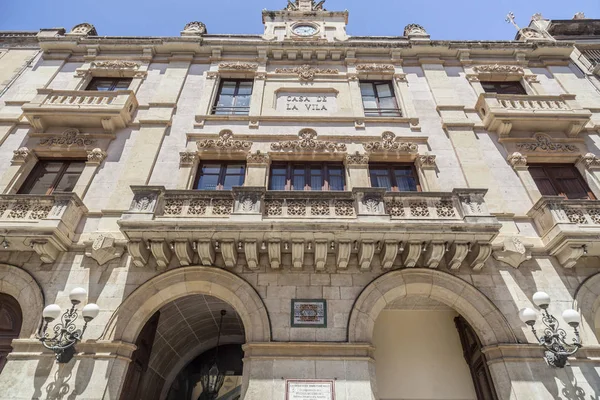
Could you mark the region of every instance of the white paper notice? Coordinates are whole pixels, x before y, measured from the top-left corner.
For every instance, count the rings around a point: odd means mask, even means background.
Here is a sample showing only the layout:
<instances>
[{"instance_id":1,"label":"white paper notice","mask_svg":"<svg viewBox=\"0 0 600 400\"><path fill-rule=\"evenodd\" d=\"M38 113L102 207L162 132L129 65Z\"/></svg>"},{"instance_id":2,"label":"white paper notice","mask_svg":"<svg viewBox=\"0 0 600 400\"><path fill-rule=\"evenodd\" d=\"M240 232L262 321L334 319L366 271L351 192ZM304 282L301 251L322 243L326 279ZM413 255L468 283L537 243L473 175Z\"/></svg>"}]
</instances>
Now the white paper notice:
<instances>
[{"instance_id":1,"label":"white paper notice","mask_svg":"<svg viewBox=\"0 0 600 400\"><path fill-rule=\"evenodd\" d=\"M334 400L334 381L297 381L289 380L287 383L287 400Z\"/></svg>"}]
</instances>

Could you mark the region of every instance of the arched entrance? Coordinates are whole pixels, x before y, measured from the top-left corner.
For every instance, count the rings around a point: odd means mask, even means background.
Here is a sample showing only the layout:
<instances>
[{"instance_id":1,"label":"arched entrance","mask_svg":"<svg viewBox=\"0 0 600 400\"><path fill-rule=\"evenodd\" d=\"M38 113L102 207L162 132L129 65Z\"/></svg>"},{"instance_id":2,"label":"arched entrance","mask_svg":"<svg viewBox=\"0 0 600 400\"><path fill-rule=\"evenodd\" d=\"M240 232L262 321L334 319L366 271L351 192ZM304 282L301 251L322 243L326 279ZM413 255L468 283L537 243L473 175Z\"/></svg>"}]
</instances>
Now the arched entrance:
<instances>
[{"instance_id":1,"label":"arched entrance","mask_svg":"<svg viewBox=\"0 0 600 400\"><path fill-rule=\"evenodd\" d=\"M11 344L12 340L18 338L21 330L22 322L22 312L18 302L14 297L0 292L0 373L1 373L6 363L6 357L12 350Z\"/></svg>"},{"instance_id":2,"label":"arched entrance","mask_svg":"<svg viewBox=\"0 0 600 400\"><path fill-rule=\"evenodd\" d=\"M587 278L578 288L574 296L575 302L573 308L581 312L582 318L582 322L581 331L583 342L589 344L596 344L600 343L600 272Z\"/></svg>"},{"instance_id":3,"label":"arched entrance","mask_svg":"<svg viewBox=\"0 0 600 400\"><path fill-rule=\"evenodd\" d=\"M490 371L478 369L482 359L481 346L502 343L516 343L515 337L504 317L489 299L472 286L450 274L433 270L405 269L391 272L380 277L366 287L355 303L350 319L348 336L351 343L369 343L375 346L376 383L372 382L379 398L398 398L431 399L454 398L494 400L496 396L491 385L486 388L481 385L480 377L473 374L483 371L491 383ZM469 347L475 344L477 348Z\"/></svg>"},{"instance_id":4,"label":"arched entrance","mask_svg":"<svg viewBox=\"0 0 600 400\"><path fill-rule=\"evenodd\" d=\"M130 369L135 365L144 372L138 383L143 389L131 387L130 371L124 386L121 398L134 399L138 396L146 400L166 398L172 385L181 371L199 356L217 346L218 318L222 309L228 311L223 320L221 344L241 344L251 342L270 342L271 330L266 310L259 296L249 284L239 277L222 269L207 267L186 267L172 270L162 274L143 284L125 300L111 318L102 338L136 343L141 336L150 336L148 322L158 317L151 346L148 354L140 357L134 352Z\"/></svg>"}]
</instances>

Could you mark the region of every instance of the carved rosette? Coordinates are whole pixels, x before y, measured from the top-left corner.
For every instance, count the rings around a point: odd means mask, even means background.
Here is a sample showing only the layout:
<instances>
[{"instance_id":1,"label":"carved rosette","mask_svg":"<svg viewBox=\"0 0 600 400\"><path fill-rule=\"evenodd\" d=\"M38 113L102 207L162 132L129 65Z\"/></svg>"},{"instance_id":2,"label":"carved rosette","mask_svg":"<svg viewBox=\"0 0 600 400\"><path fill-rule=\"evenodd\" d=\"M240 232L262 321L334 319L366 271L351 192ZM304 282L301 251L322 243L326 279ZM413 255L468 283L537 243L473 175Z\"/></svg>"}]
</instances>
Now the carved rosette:
<instances>
[{"instance_id":1,"label":"carved rosette","mask_svg":"<svg viewBox=\"0 0 600 400\"><path fill-rule=\"evenodd\" d=\"M96 36L98 35L96 30L94 26L88 23L82 23L73 27L69 33L73 35L92 36Z\"/></svg>"},{"instance_id":2,"label":"carved rosette","mask_svg":"<svg viewBox=\"0 0 600 400\"><path fill-rule=\"evenodd\" d=\"M518 152L513 153L507 157L507 160L511 166L515 169L526 168L527 166L527 157Z\"/></svg>"},{"instance_id":3,"label":"carved rosette","mask_svg":"<svg viewBox=\"0 0 600 400\"><path fill-rule=\"evenodd\" d=\"M304 129L299 132L299 140L277 142L271 144L271 149L277 151L317 151L340 152L346 152L346 145L342 143L337 143L330 141L316 140L317 134L313 129Z\"/></svg>"},{"instance_id":4,"label":"carved rosette","mask_svg":"<svg viewBox=\"0 0 600 400\"><path fill-rule=\"evenodd\" d=\"M195 35L199 36L203 35L207 33L207 29L205 24L199 21L194 21L186 24L183 31L181 33L182 36L195 36Z\"/></svg>"},{"instance_id":5,"label":"carved rosette","mask_svg":"<svg viewBox=\"0 0 600 400\"><path fill-rule=\"evenodd\" d=\"M346 166L354 167L359 166L368 166L369 160L369 155L367 154L360 154L358 151L354 154L350 154L346 155L345 162Z\"/></svg>"},{"instance_id":6,"label":"carved rosette","mask_svg":"<svg viewBox=\"0 0 600 400\"><path fill-rule=\"evenodd\" d=\"M392 151L414 153L418 152L418 144L411 142L399 142L395 141L396 137L394 133L387 131L382 134L382 141L365 143L364 142L363 146L368 152L387 151Z\"/></svg>"},{"instance_id":7,"label":"carved rosette","mask_svg":"<svg viewBox=\"0 0 600 400\"><path fill-rule=\"evenodd\" d=\"M403 36L428 36L428 34L423 26L422 26L418 24L409 24L405 26Z\"/></svg>"},{"instance_id":8,"label":"carved rosette","mask_svg":"<svg viewBox=\"0 0 600 400\"><path fill-rule=\"evenodd\" d=\"M99 148L95 148L92 150L87 152L87 159L89 164L100 164L106 158L107 154L106 152Z\"/></svg>"},{"instance_id":9,"label":"carved rosette","mask_svg":"<svg viewBox=\"0 0 600 400\"><path fill-rule=\"evenodd\" d=\"M388 64L360 64L355 67L358 72L369 73L385 73L392 74L396 71L394 65Z\"/></svg>"},{"instance_id":10,"label":"carved rosette","mask_svg":"<svg viewBox=\"0 0 600 400\"><path fill-rule=\"evenodd\" d=\"M314 68L308 64L301 65L303 66L292 68L279 68L275 69L275 73L280 74L297 74L301 80L310 81L314 79L317 74L326 75L335 75L339 74L339 70L331 68L327 69Z\"/></svg>"},{"instance_id":11,"label":"carved rosette","mask_svg":"<svg viewBox=\"0 0 600 400\"><path fill-rule=\"evenodd\" d=\"M136 69L140 67L140 63L134 61L122 60L110 60L106 61L95 61L91 63L91 68L102 69Z\"/></svg>"},{"instance_id":12,"label":"carved rosette","mask_svg":"<svg viewBox=\"0 0 600 400\"><path fill-rule=\"evenodd\" d=\"M249 151L253 143L249 141L237 140L233 139L233 133L229 130L224 130L219 133L219 139L216 140L212 139L203 140L197 142L197 146L199 151L207 150L230 151Z\"/></svg>"},{"instance_id":13,"label":"carved rosette","mask_svg":"<svg viewBox=\"0 0 600 400\"><path fill-rule=\"evenodd\" d=\"M219 64L219 70L222 71L224 70L229 71L256 71L258 67L258 64L254 63L231 62L224 62Z\"/></svg>"},{"instance_id":14,"label":"carved rosette","mask_svg":"<svg viewBox=\"0 0 600 400\"><path fill-rule=\"evenodd\" d=\"M534 135L535 143L517 143L516 145L517 149L527 152L544 152L548 153L555 152L574 152L578 150L577 146L573 145L553 142L551 137L545 134L538 133Z\"/></svg>"},{"instance_id":15,"label":"carved rosette","mask_svg":"<svg viewBox=\"0 0 600 400\"><path fill-rule=\"evenodd\" d=\"M13 151L13 155L12 162L15 163L24 163L28 161L33 154L30 149L26 147L22 147L18 149Z\"/></svg>"},{"instance_id":16,"label":"carved rosette","mask_svg":"<svg viewBox=\"0 0 600 400\"><path fill-rule=\"evenodd\" d=\"M180 166L192 166L197 161L198 157L198 156L197 152L180 152Z\"/></svg>"},{"instance_id":17,"label":"carved rosette","mask_svg":"<svg viewBox=\"0 0 600 400\"><path fill-rule=\"evenodd\" d=\"M436 162L436 155L425 154L423 155L418 155L416 161L417 166L422 169L434 169L437 167Z\"/></svg>"},{"instance_id":18,"label":"carved rosette","mask_svg":"<svg viewBox=\"0 0 600 400\"><path fill-rule=\"evenodd\" d=\"M587 169L593 170L597 170L600 169L600 158L594 154L592 153L587 153L587 154L580 156L578 162L582 164Z\"/></svg>"},{"instance_id":19,"label":"carved rosette","mask_svg":"<svg viewBox=\"0 0 600 400\"><path fill-rule=\"evenodd\" d=\"M259 151L255 152L257 153L252 153L248 155L246 159L247 161L247 165L250 166L268 166L270 163L270 157L268 154L262 153Z\"/></svg>"},{"instance_id":20,"label":"carved rosette","mask_svg":"<svg viewBox=\"0 0 600 400\"><path fill-rule=\"evenodd\" d=\"M74 146L81 147L85 147L90 146L95 144L96 140L90 138L86 135L80 134L79 130L75 129L67 129L59 136L53 136L41 138L38 144L43 147L50 147L54 146L63 147L70 147Z\"/></svg>"}]
</instances>

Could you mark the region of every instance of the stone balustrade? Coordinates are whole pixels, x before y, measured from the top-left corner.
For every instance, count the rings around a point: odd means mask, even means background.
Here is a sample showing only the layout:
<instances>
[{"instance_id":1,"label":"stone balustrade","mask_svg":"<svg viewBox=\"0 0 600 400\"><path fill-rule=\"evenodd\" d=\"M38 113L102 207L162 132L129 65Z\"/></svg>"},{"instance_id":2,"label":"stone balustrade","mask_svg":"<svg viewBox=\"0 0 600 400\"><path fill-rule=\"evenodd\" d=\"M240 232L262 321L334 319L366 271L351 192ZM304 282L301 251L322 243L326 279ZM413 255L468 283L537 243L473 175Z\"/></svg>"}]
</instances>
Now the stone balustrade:
<instances>
[{"instance_id":1,"label":"stone balustrade","mask_svg":"<svg viewBox=\"0 0 600 400\"><path fill-rule=\"evenodd\" d=\"M35 129L40 132L51 126L68 126L74 128L102 128L108 132L113 132L117 129L123 128L132 121L134 113L137 109L138 105L134 92L130 90L104 91L66 90L38 89L38 94L31 102L24 104L22 108L25 116Z\"/></svg>"},{"instance_id":2,"label":"stone balustrade","mask_svg":"<svg viewBox=\"0 0 600 400\"><path fill-rule=\"evenodd\" d=\"M590 121L591 112L582 108L575 99L575 95L568 94L554 95L521 95L486 93L482 93L479 97L475 107L479 113L485 128L491 131L496 132L501 136L510 136L510 131L556 131L563 132L572 137L577 136L583 127Z\"/></svg>"}]
</instances>

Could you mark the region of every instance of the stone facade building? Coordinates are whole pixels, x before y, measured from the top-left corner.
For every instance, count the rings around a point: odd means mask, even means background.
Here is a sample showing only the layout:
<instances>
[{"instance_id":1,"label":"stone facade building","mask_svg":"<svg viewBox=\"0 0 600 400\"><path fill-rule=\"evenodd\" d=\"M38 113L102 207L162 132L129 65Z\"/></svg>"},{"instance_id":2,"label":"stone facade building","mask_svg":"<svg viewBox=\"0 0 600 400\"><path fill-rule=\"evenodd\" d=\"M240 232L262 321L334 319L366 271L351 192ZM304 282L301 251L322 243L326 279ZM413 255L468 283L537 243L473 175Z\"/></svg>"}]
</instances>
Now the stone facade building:
<instances>
[{"instance_id":1,"label":"stone facade building","mask_svg":"<svg viewBox=\"0 0 600 400\"><path fill-rule=\"evenodd\" d=\"M573 43L554 36L538 19L511 41L433 41L423 27L412 23L393 37L360 37L347 35L348 12L325 11L323 1L295 0L279 11L263 11L263 35L210 35L202 22L189 22L178 37L100 37L91 24L80 24L68 32L58 29L0 34L0 399L198 399L214 359L224 377L219 399L273 400L328 399L344 400L448 399L587 399L600 397L600 203L600 94L591 71L583 70ZM532 330L519 319L519 309L533 307L532 295L540 290L551 295L550 314L556 315L570 343L575 334L559 315L571 307L581 312L581 347L562 368L550 365ZM99 314L87 324L81 340L58 356L46 347L65 318L44 322L42 309L53 303L68 311L75 287L87 290L79 305L98 304ZM81 316L73 323L82 330Z\"/></svg>"}]
</instances>

